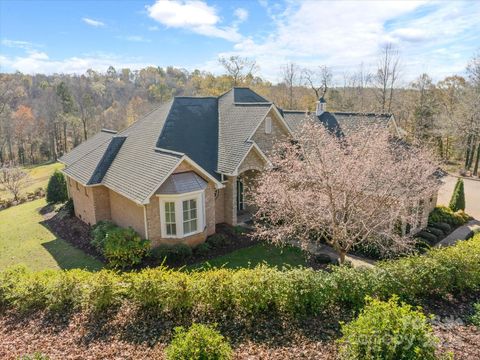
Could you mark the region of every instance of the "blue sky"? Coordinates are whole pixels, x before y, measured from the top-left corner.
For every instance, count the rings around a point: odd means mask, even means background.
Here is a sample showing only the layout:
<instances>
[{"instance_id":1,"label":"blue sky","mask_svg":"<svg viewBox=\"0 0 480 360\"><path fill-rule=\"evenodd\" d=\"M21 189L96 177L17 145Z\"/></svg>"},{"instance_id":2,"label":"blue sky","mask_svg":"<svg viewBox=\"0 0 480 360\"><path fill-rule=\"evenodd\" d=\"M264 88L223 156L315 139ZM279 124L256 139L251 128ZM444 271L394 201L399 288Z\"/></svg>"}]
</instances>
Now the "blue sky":
<instances>
[{"instance_id":1,"label":"blue sky","mask_svg":"<svg viewBox=\"0 0 480 360\"><path fill-rule=\"evenodd\" d=\"M282 65L292 61L303 67L315 68L321 64L332 68L337 82L341 83L344 73L353 73L362 62L369 69L374 70L379 47L390 41L400 50L403 81L408 82L423 72L429 73L437 80L454 73L462 74L468 61L480 47L480 1L302 1L249 0L245 1L174 0L124 1L24 1L2 0L0 4L0 69L3 73L18 70L27 73L82 73L89 68L104 72L108 66L138 68L149 65L182 67L191 70L197 68L217 73L222 72L217 59L222 56L238 55L254 58L260 67L259 74L275 82L279 80Z\"/></svg>"}]
</instances>

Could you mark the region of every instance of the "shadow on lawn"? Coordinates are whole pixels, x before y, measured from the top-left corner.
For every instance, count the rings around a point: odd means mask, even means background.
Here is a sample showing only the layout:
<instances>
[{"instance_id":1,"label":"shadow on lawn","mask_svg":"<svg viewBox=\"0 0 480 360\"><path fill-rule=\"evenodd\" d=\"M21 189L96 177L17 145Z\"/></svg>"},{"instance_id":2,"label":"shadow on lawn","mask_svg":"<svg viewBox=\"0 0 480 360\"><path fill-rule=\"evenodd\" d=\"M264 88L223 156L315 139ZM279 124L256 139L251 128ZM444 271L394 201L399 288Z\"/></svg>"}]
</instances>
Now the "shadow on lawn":
<instances>
[{"instance_id":1,"label":"shadow on lawn","mask_svg":"<svg viewBox=\"0 0 480 360\"><path fill-rule=\"evenodd\" d=\"M82 250L73 248L67 243L63 240L58 238L57 239L41 244L52 256L55 260L60 268L64 270L73 269L82 269L90 271L98 271L103 267L101 263L98 262L93 259L88 259L91 261L85 261L85 258L90 256L81 252Z\"/></svg>"}]
</instances>

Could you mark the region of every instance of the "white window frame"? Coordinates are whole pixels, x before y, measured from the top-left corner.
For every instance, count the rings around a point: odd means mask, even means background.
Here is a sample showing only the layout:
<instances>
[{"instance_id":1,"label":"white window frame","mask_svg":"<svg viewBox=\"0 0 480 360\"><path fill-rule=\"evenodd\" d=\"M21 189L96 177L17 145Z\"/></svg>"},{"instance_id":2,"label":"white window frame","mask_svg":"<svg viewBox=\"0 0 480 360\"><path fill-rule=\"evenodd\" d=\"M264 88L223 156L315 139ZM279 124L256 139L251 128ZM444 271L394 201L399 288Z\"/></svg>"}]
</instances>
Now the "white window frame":
<instances>
[{"instance_id":1,"label":"white window frame","mask_svg":"<svg viewBox=\"0 0 480 360\"><path fill-rule=\"evenodd\" d=\"M198 191L183 194L165 195L157 195L159 199L161 227L162 238L182 238L200 233L204 231L206 226L205 217L205 190L200 190ZM197 204L197 230L184 235L183 226L183 201L187 200L196 200ZM168 202L175 202L175 213L176 235L167 235L166 227L165 204Z\"/></svg>"},{"instance_id":2,"label":"white window frame","mask_svg":"<svg viewBox=\"0 0 480 360\"><path fill-rule=\"evenodd\" d=\"M269 116L268 115L265 119L265 133L267 134L271 134L272 132L272 118Z\"/></svg>"}]
</instances>

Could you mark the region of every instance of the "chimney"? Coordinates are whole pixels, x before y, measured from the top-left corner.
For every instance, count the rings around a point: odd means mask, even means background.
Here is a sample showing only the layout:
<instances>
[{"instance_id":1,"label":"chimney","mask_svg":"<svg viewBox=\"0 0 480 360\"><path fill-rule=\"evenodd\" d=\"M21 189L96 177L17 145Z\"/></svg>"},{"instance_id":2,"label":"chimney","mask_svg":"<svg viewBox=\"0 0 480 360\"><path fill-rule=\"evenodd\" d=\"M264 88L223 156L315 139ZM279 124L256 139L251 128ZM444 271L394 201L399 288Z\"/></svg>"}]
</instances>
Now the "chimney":
<instances>
[{"instance_id":1,"label":"chimney","mask_svg":"<svg viewBox=\"0 0 480 360\"><path fill-rule=\"evenodd\" d=\"M319 116L323 114L326 110L326 102L323 96L322 97L321 96L317 102L316 109L316 115Z\"/></svg>"}]
</instances>

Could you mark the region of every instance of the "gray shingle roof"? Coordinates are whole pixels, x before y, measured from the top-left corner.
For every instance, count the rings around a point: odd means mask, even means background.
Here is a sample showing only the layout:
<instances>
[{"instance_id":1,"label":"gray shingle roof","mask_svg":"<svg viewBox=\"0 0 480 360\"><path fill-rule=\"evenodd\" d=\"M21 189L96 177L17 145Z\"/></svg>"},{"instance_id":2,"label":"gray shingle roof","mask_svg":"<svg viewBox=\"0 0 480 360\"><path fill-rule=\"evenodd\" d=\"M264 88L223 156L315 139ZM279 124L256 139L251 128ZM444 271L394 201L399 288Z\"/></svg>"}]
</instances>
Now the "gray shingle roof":
<instances>
[{"instance_id":1,"label":"gray shingle roof","mask_svg":"<svg viewBox=\"0 0 480 360\"><path fill-rule=\"evenodd\" d=\"M108 130L103 130L96 134L82 143L75 147L75 151L71 151L58 159L67 166L82 158L92 151L111 139L116 133L116 132Z\"/></svg>"},{"instance_id":2,"label":"gray shingle roof","mask_svg":"<svg viewBox=\"0 0 480 360\"><path fill-rule=\"evenodd\" d=\"M363 113L355 112L324 112L318 119L331 130L335 131L339 134L347 134L360 125L371 124L375 124L387 126L390 126L393 116L389 114ZM297 132L300 128L307 116L307 112L303 111L297 111L283 110L283 114L284 118L289 125L293 132ZM315 116L315 114L310 114L310 116Z\"/></svg>"},{"instance_id":3,"label":"gray shingle roof","mask_svg":"<svg viewBox=\"0 0 480 360\"><path fill-rule=\"evenodd\" d=\"M241 87L235 87L232 89L233 93L233 101L236 103L268 103L272 103L261 96L250 89L249 88Z\"/></svg>"},{"instance_id":4,"label":"gray shingle roof","mask_svg":"<svg viewBox=\"0 0 480 360\"><path fill-rule=\"evenodd\" d=\"M191 171L188 172L172 174L161 186L157 192L159 194L179 194L191 192L205 189L208 183L195 173Z\"/></svg>"},{"instance_id":5,"label":"gray shingle roof","mask_svg":"<svg viewBox=\"0 0 480 360\"><path fill-rule=\"evenodd\" d=\"M126 139L126 137L120 136L114 136L110 141L102 157L98 163L90 179L87 184L89 185L101 183L103 179L111 164L115 158L124 142Z\"/></svg>"},{"instance_id":6,"label":"gray shingle roof","mask_svg":"<svg viewBox=\"0 0 480 360\"><path fill-rule=\"evenodd\" d=\"M249 104L245 102L238 104L235 103L235 94L239 88L234 88L220 97L218 101L219 115L219 131L218 154L218 171L224 173L229 174L233 173L249 150L253 146L253 142L247 142L248 138L267 114L271 106L270 102L259 103L257 102ZM242 101L246 98L244 90L242 88ZM259 100L252 96L252 100ZM252 90L248 90L254 94Z\"/></svg>"},{"instance_id":7,"label":"gray shingle roof","mask_svg":"<svg viewBox=\"0 0 480 360\"><path fill-rule=\"evenodd\" d=\"M171 150L187 154L193 160L218 180L220 176L217 172L218 146L218 98L214 97L176 97L171 107L163 129L157 142L157 147Z\"/></svg>"},{"instance_id":8,"label":"gray shingle roof","mask_svg":"<svg viewBox=\"0 0 480 360\"><path fill-rule=\"evenodd\" d=\"M170 101L145 116L123 131L118 135L127 137L120 150L110 166L103 179L102 183L113 190L131 199L140 203L145 203L153 193L181 161L181 155L178 155L155 150L156 144L164 125L173 101Z\"/></svg>"},{"instance_id":9,"label":"gray shingle roof","mask_svg":"<svg viewBox=\"0 0 480 360\"><path fill-rule=\"evenodd\" d=\"M343 132L347 134L352 131L353 131L361 125L379 125L390 126L393 116L390 114L363 113L347 112L335 112L333 113L337 120Z\"/></svg>"}]
</instances>

